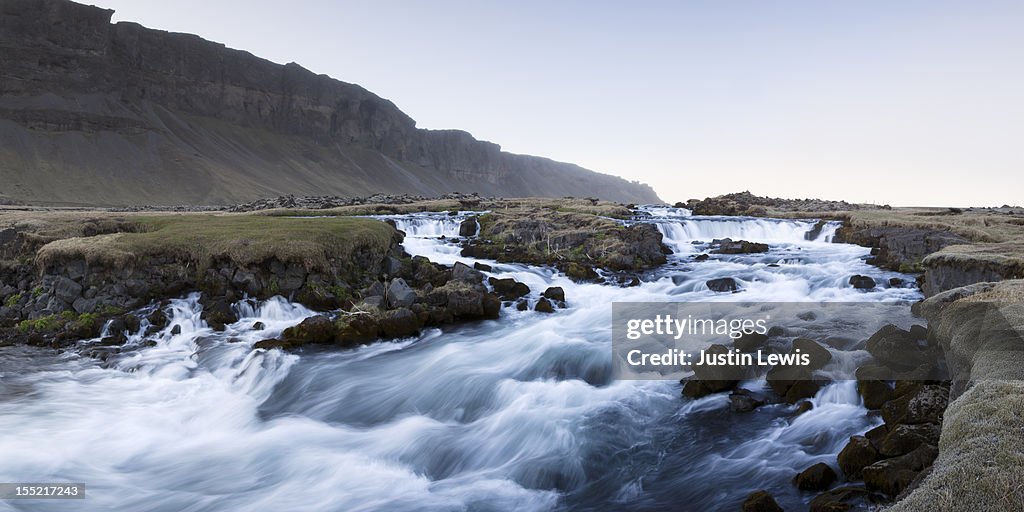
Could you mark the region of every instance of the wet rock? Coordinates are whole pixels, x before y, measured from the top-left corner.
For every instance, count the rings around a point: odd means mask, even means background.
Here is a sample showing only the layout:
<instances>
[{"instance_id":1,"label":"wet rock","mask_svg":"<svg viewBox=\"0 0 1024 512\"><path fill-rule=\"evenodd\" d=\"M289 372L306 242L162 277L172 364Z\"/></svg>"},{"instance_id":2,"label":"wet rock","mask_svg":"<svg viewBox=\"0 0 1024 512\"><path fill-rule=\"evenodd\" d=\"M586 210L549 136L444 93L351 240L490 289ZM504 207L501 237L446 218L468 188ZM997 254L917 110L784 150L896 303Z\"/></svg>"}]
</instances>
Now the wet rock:
<instances>
[{"instance_id":1,"label":"wet rock","mask_svg":"<svg viewBox=\"0 0 1024 512\"><path fill-rule=\"evenodd\" d=\"M546 298L539 299L534 308L534 311L546 313L554 313L554 308L551 302Z\"/></svg>"},{"instance_id":2,"label":"wet rock","mask_svg":"<svg viewBox=\"0 0 1024 512\"><path fill-rule=\"evenodd\" d=\"M909 331L904 330L890 324L881 328L867 340L865 346L875 359L885 365L895 369L912 369L928 362L934 361L937 354L933 353L922 347Z\"/></svg>"},{"instance_id":3,"label":"wet rock","mask_svg":"<svg viewBox=\"0 0 1024 512\"><path fill-rule=\"evenodd\" d=\"M926 423L941 424L944 412L948 404L949 394L948 388L938 385L921 385L916 392L909 392L884 404L881 410L883 418L888 425L907 424L919 424Z\"/></svg>"},{"instance_id":4,"label":"wet rock","mask_svg":"<svg viewBox=\"0 0 1024 512\"><path fill-rule=\"evenodd\" d=\"M910 327L909 331L909 335L911 339L918 340L927 340L928 334L928 330L926 326L915 324Z\"/></svg>"},{"instance_id":5,"label":"wet rock","mask_svg":"<svg viewBox=\"0 0 1024 512\"><path fill-rule=\"evenodd\" d=\"M570 262L566 266L564 271L567 276L577 282L588 282L600 280L600 276L592 266L582 264L574 262Z\"/></svg>"},{"instance_id":6,"label":"wet rock","mask_svg":"<svg viewBox=\"0 0 1024 512\"><path fill-rule=\"evenodd\" d=\"M343 314L334 322L334 341L337 345L347 348L369 343L377 339L381 333L379 323L374 313L363 311L356 311Z\"/></svg>"},{"instance_id":7,"label":"wet rock","mask_svg":"<svg viewBox=\"0 0 1024 512\"><path fill-rule=\"evenodd\" d=\"M227 325L238 321L238 318L231 306L231 302L225 298L220 298L205 302L203 306L202 316L209 326L216 331L223 331Z\"/></svg>"},{"instance_id":8,"label":"wet rock","mask_svg":"<svg viewBox=\"0 0 1024 512\"><path fill-rule=\"evenodd\" d=\"M746 389L738 389L729 395L730 405L731 409L736 412L750 412L764 404L765 400Z\"/></svg>"},{"instance_id":9,"label":"wet rock","mask_svg":"<svg viewBox=\"0 0 1024 512\"><path fill-rule=\"evenodd\" d=\"M529 308L529 304L527 300L523 299L518 299L520 300L516 301L515 306L518 311L527 311Z\"/></svg>"},{"instance_id":10,"label":"wet rock","mask_svg":"<svg viewBox=\"0 0 1024 512\"><path fill-rule=\"evenodd\" d=\"M793 383L786 392L784 396L785 400L790 403L795 403L803 399L814 397L824 384L822 381L807 379L801 379Z\"/></svg>"},{"instance_id":11,"label":"wet rock","mask_svg":"<svg viewBox=\"0 0 1024 512\"><path fill-rule=\"evenodd\" d=\"M757 243L741 240L737 241L733 241L729 239L724 239L718 242L718 248L713 252L720 254L741 254L764 253L768 251L769 247L767 244Z\"/></svg>"},{"instance_id":12,"label":"wet rock","mask_svg":"<svg viewBox=\"0 0 1024 512\"><path fill-rule=\"evenodd\" d=\"M862 289L867 290L875 288L876 284L873 278L867 276L859 275L855 275L850 277L848 283L856 289Z\"/></svg>"},{"instance_id":13,"label":"wet rock","mask_svg":"<svg viewBox=\"0 0 1024 512\"><path fill-rule=\"evenodd\" d=\"M182 332L182 328L180 324L176 324L171 328L170 333L173 336L180 335Z\"/></svg>"},{"instance_id":14,"label":"wet rock","mask_svg":"<svg viewBox=\"0 0 1024 512\"><path fill-rule=\"evenodd\" d=\"M697 262L702 262L707 260L710 259L710 255L706 253L702 253L697 255L693 257L693 260Z\"/></svg>"},{"instance_id":15,"label":"wet rock","mask_svg":"<svg viewBox=\"0 0 1024 512\"><path fill-rule=\"evenodd\" d=\"M562 287L550 287L545 289L542 296L551 300L562 302L566 301L565 300L565 295L564 291Z\"/></svg>"},{"instance_id":16,"label":"wet rock","mask_svg":"<svg viewBox=\"0 0 1024 512\"><path fill-rule=\"evenodd\" d=\"M485 293L482 298L483 318L488 319L496 319L500 317L501 301L499 297L490 293Z\"/></svg>"},{"instance_id":17,"label":"wet rock","mask_svg":"<svg viewBox=\"0 0 1024 512\"><path fill-rule=\"evenodd\" d=\"M812 402L808 400L804 400L797 403L795 412L793 416L798 416L807 412L813 410L814 406Z\"/></svg>"},{"instance_id":18,"label":"wet rock","mask_svg":"<svg viewBox=\"0 0 1024 512\"><path fill-rule=\"evenodd\" d=\"M695 374L688 379L684 380L683 395L690 398L699 398L707 395L732 389L745 376L745 370L736 366L694 364L691 368ZM703 351L710 357L729 353L730 349L720 344L714 344Z\"/></svg>"},{"instance_id":19,"label":"wet rock","mask_svg":"<svg viewBox=\"0 0 1024 512\"><path fill-rule=\"evenodd\" d=\"M864 405L867 409L874 410L880 409L885 403L892 399L892 388L888 382L877 380L859 380L857 384L858 392L864 401Z\"/></svg>"},{"instance_id":20,"label":"wet rock","mask_svg":"<svg viewBox=\"0 0 1024 512\"><path fill-rule=\"evenodd\" d=\"M860 479L862 475L862 470L880 459L879 453L867 437L861 436L852 436L847 444L838 455L838 465L848 479Z\"/></svg>"},{"instance_id":21,"label":"wet rock","mask_svg":"<svg viewBox=\"0 0 1024 512\"><path fill-rule=\"evenodd\" d=\"M805 367L809 370L815 370L825 367L832 359L832 354L828 349L815 341L807 338L795 338L792 344L792 348L795 353L798 349L801 353L809 355L810 364Z\"/></svg>"},{"instance_id":22,"label":"wet rock","mask_svg":"<svg viewBox=\"0 0 1024 512\"><path fill-rule=\"evenodd\" d=\"M472 268L461 262L456 262L452 268L452 279L469 283L478 283L482 281L484 277L483 273Z\"/></svg>"},{"instance_id":23,"label":"wet rock","mask_svg":"<svg viewBox=\"0 0 1024 512\"><path fill-rule=\"evenodd\" d=\"M477 229L478 227L476 217L470 217L461 222L459 230L459 236L464 237L468 237L477 235Z\"/></svg>"},{"instance_id":24,"label":"wet rock","mask_svg":"<svg viewBox=\"0 0 1024 512\"><path fill-rule=\"evenodd\" d=\"M488 282L496 293L504 300L514 300L524 296L530 293L530 288L526 285L511 278L497 279L499 278L489 277Z\"/></svg>"},{"instance_id":25,"label":"wet rock","mask_svg":"<svg viewBox=\"0 0 1024 512\"><path fill-rule=\"evenodd\" d=\"M722 278L719 278L706 281L706 285L711 291L718 292L736 292L739 288L738 283L732 277L726 277Z\"/></svg>"},{"instance_id":26,"label":"wet rock","mask_svg":"<svg viewBox=\"0 0 1024 512\"><path fill-rule=\"evenodd\" d=\"M889 430L888 426L882 424L868 431L863 436L867 438L876 451L880 449L883 441Z\"/></svg>"},{"instance_id":27,"label":"wet rock","mask_svg":"<svg viewBox=\"0 0 1024 512\"><path fill-rule=\"evenodd\" d=\"M386 312L380 322L379 326L381 334L385 337L392 338L412 336L418 334L421 324L417 315L407 308L401 308Z\"/></svg>"},{"instance_id":28,"label":"wet rock","mask_svg":"<svg viewBox=\"0 0 1024 512\"><path fill-rule=\"evenodd\" d=\"M890 287L895 288L902 287L904 283L902 279L898 278L890 278L888 282Z\"/></svg>"},{"instance_id":29,"label":"wet rock","mask_svg":"<svg viewBox=\"0 0 1024 512\"><path fill-rule=\"evenodd\" d=\"M475 262L472 267L476 270L485 272L489 272L493 271L493 269L491 265L485 264L479 262Z\"/></svg>"},{"instance_id":30,"label":"wet rock","mask_svg":"<svg viewBox=\"0 0 1024 512\"><path fill-rule=\"evenodd\" d=\"M734 347L744 352L753 352L763 347L765 343L768 339L768 335L755 332L744 332L740 337L734 340Z\"/></svg>"},{"instance_id":31,"label":"wet rock","mask_svg":"<svg viewBox=\"0 0 1024 512\"><path fill-rule=\"evenodd\" d=\"M826 489L837 480L838 476L831 467L824 463L817 463L797 474L792 481L797 488L804 491L818 491Z\"/></svg>"},{"instance_id":32,"label":"wet rock","mask_svg":"<svg viewBox=\"0 0 1024 512\"><path fill-rule=\"evenodd\" d=\"M400 278L394 278L390 283L387 290L387 303L390 308L406 308L412 305L416 301L417 297L416 292L408 285L404 279Z\"/></svg>"},{"instance_id":33,"label":"wet rock","mask_svg":"<svg viewBox=\"0 0 1024 512\"><path fill-rule=\"evenodd\" d=\"M928 423L913 425L896 425L891 427L881 443L879 451L883 456L892 457L903 455L911 452L922 445L937 445L939 440L941 430L939 425Z\"/></svg>"},{"instance_id":34,"label":"wet rock","mask_svg":"<svg viewBox=\"0 0 1024 512\"><path fill-rule=\"evenodd\" d=\"M938 454L938 450L933 446L925 445L919 447L912 452L898 457L882 460L863 468L863 478L867 489L878 491L894 497L904 490L916 477L922 471L933 463Z\"/></svg>"},{"instance_id":35,"label":"wet rock","mask_svg":"<svg viewBox=\"0 0 1024 512\"><path fill-rule=\"evenodd\" d=\"M748 495L744 501L741 508L742 512L784 512L768 491L763 490L759 490Z\"/></svg>"},{"instance_id":36,"label":"wet rock","mask_svg":"<svg viewBox=\"0 0 1024 512\"><path fill-rule=\"evenodd\" d=\"M861 487L846 486L833 489L824 492L815 497L809 504L809 512L844 512L858 510L871 510L871 506L884 501L884 497Z\"/></svg>"},{"instance_id":37,"label":"wet rock","mask_svg":"<svg viewBox=\"0 0 1024 512\"><path fill-rule=\"evenodd\" d=\"M262 321L257 321L256 323L255 321L251 328L256 331L264 330L265 329L265 325Z\"/></svg>"},{"instance_id":38,"label":"wet rock","mask_svg":"<svg viewBox=\"0 0 1024 512\"><path fill-rule=\"evenodd\" d=\"M335 337L335 327L333 322L325 316L321 315L311 317L307 318L297 325L284 330L281 335L281 341L291 346L299 346L309 344L324 344L332 342Z\"/></svg>"}]
</instances>

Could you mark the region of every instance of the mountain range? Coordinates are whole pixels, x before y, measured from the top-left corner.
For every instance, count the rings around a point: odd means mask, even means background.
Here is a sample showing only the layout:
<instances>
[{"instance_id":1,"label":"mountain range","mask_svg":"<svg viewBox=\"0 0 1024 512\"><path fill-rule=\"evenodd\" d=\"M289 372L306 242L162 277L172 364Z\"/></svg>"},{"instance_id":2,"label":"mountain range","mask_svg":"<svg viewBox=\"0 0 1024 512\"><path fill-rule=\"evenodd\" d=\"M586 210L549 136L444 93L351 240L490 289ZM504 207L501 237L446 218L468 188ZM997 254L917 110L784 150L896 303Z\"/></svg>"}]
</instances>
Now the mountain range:
<instances>
[{"instance_id":1,"label":"mountain range","mask_svg":"<svg viewBox=\"0 0 1024 512\"><path fill-rule=\"evenodd\" d=\"M2 0L0 12L0 201L58 205L131 205L226 204L285 194L358 196L379 193L415 193L427 196L460 191L508 197L592 197L636 203L660 202L650 186L544 158L503 152L498 144L478 140L463 130L424 130L391 102L361 87L311 72L294 63L281 65L194 35L153 30L131 22L110 23L114 11L62 0Z\"/></svg>"}]
</instances>

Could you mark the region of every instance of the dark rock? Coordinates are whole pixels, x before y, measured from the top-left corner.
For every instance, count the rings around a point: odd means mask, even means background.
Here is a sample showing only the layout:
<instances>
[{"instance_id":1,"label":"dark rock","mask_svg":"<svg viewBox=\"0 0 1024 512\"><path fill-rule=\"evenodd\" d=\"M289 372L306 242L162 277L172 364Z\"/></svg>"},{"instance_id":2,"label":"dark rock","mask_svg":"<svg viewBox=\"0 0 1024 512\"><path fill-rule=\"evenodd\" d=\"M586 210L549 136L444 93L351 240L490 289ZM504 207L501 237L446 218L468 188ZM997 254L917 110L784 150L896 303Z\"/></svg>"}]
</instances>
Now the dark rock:
<instances>
[{"instance_id":1,"label":"dark rock","mask_svg":"<svg viewBox=\"0 0 1024 512\"><path fill-rule=\"evenodd\" d=\"M180 335L182 332L182 328L180 324L176 324L171 328L170 333L173 336Z\"/></svg>"},{"instance_id":2,"label":"dark rock","mask_svg":"<svg viewBox=\"0 0 1024 512\"><path fill-rule=\"evenodd\" d=\"M763 490L759 490L748 495L744 501L741 508L742 512L784 512L768 491Z\"/></svg>"},{"instance_id":3,"label":"dark rock","mask_svg":"<svg viewBox=\"0 0 1024 512\"><path fill-rule=\"evenodd\" d=\"M898 457L882 460L863 468L863 478L867 489L878 491L894 497L904 490L916 477L922 471L933 463L938 454L938 450L934 446L924 445L919 447L912 452Z\"/></svg>"},{"instance_id":4,"label":"dark rock","mask_svg":"<svg viewBox=\"0 0 1024 512\"><path fill-rule=\"evenodd\" d=\"M534 308L534 311L546 313L554 313L554 308L551 302L546 298L539 299Z\"/></svg>"},{"instance_id":5,"label":"dark rock","mask_svg":"<svg viewBox=\"0 0 1024 512\"><path fill-rule=\"evenodd\" d=\"M472 268L461 262L456 262L452 268L452 279L469 283L478 283L482 281L484 277L483 273Z\"/></svg>"},{"instance_id":6,"label":"dark rock","mask_svg":"<svg viewBox=\"0 0 1024 512\"><path fill-rule=\"evenodd\" d=\"M701 262L710 259L710 255L706 253L702 253L697 255L693 257L693 260L697 262Z\"/></svg>"},{"instance_id":7,"label":"dark rock","mask_svg":"<svg viewBox=\"0 0 1024 512\"><path fill-rule=\"evenodd\" d=\"M163 330L167 325L169 320L165 312L161 308L157 308L146 317L152 329L157 330Z\"/></svg>"},{"instance_id":8,"label":"dark rock","mask_svg":"<svg viewBox=\"0 0 1024 512\"><path fill-rule=\"evenodd\" d=\"M542 294L542 296L551 300L562 302L566 301L565 300L565 295L564 291L562 287L548 287Z\"/></svg>"},{"instance_id":9,"label":"dark rock","mask_svg":"<svg viewBox=\"0 0 1024 512\"><path fill-rule=\"evenodd\" d=\"M838 455L838 465L849 480L861 479L863 469L877 461L881 458L877 450L865 436L852 436L848 443Z\"/></svg>"},{"instance_id":10,"label":"dark rock","mask_svg":"<svg viewBox=\"0 0 1024 512\"><path fill-rule=\"evenodd\" d=\"M734 347L744 352L753 352L763 347L765 343L768 339L768 335L755 332L743 332L740 337L734 340Z\"/></svg>"},{"instance_id":11,"label":"dark rock","mask_svg":"<svg viewBox=\"0 0 1024 512\"><path fill-rule=\"evenodd\" d=\"M473 266L474 269L480 271L489 272L493 271L493 269L491 265L485 264L479 262L475 262Z\"/></svg>"},{"instance_id":12,"label":"dark rock","mask_svg":"<svg viewBox=\"0 0 1024 512\"><path fill-rule=\"evenodd\" d=\"M365 312L349 312L348 314L344 314L335 321L334 326L335 330L334 337L334 341L337 345L347 348L369 343L376 340L380 334L380 325L376 318L373 314Z\"/></svg>"},{"instance_id":13,"label":"dark rock","mask_svg":"<svg viewBox=\"0 0 1024 512\"><path fill-rule=\"evenodd\" d=\"M58 277L53 285L53 292L55 297L64 302L70 304L80 297L83 289L81 285L70 279L63 277Z\"/></svg>"},{"instance_id":14,"label":"dark rock","mask_svg":"<svg viewBox=\"0 0 1024 512\"><path fill-rule=\"evenodd\" d=\"M523 299L519 299L516 303L515 305L517 310L520 311L525 311L529 309L529 304L527 300Z\"/></svg>"},{"instance_id":15,"label":"dark rock","mask_svg":"<svg viewBox=\"0 0 1024 512\"><path fill-rule=\"evenodd\" d=\"M588 282L600 280L600 276L592 266L580 264L575 262L571 262L565 266L564 272L567 276L577 282Z\"/></svg>"},{"instance_id":16,"label":"dark rock","mask_svg":"<svg viewBox=\"0 0 1024 512\"><path fill-rule=\"evenodd\" d=\"M872 410L880 409L885 403L892 399L893 394L891 385L887 381L873 380L858 380L857 387L859 393L863 399L865 408Z\"/></svg>"},{"instance_id":17,"label":"dark rock","mask_svg":"<svg viewBox=\"0 0 1024 512\"><path fill-rule=\"evenodd\" d=\"M476 217L471 217L466 219L460 223L459 236L464 237L476 236L478 227Z\"/></svg>"},{"instance_id":18,"label":"dark rock","mask_svg":"<svg viewBox=\"0 0 1024 512\"><path fill-rule=\"evenodd\" d=\"M883 418L888 425L905 424L919 424L926 423L941 424L944 412L948 404L949 394L949 389L939 385L922 385L918 391L905 394L884 404L881 410Z\"/></svg>"},{"instance_id":19,"label":"dark rock","mask_svg":"<svg viewBox=\"0 0 1024 512\"><path fill-rule=\"evenodd\" d=\"M867 290L875 288L876 284L873 278L867 276L859 275L855 275L849 278L849 284L858 289L863 289Z\"/></svg>"},{"instance_id":20,"label":"dark rock","mask_svg":"<svg viewBox=\"0 0 1024 512\"><path fill-rule=\"evenodd\" d=\"M750 242L742 240L736 241L725 239L718 244L718 248L715 252L721 254L740 254L763 253L767 252L769 248L768 244Z\"/></svg>"},{"instance_id":21,"label":"dark rock","mask_svg":"<svg viewBox=\"0 0 1024 512\"><path fill-rule=\"evenodd\" d=\"M281 335L281 341L291 346L298 346L308 344L322 344L331 343L335 337L335 327L333 322L325 316L321 315L317 315L305 319L297 325L284 330Z\"/></svg>"},{"instance_id":22,"label":"dark rock","mask_svg":"<svg viewBox=\"0 0 1024 512\"><path fill-rule=\"evenodd\" d=\"M416 292L408 285L404 279L400 278L393 278L387 289L387 303L390 308L406 308L412 305L417 299Z\"/></svg>"},{"instance_id":23,"label":"dark rock","mask_svg":"<svg viewBox=\"0 0 1024 512\"><path fill-rule=\"evenodd\" d=\"M831 467L824 463L817 463L797 474L793 479L793 483L799 489L805 491L818 491L826 489L837 480L838 476Z\"/></svg>"},{"instance_id":24,"label":"dark rock","mask_svg":"<svg viewBox=\"0 0 1024 512\"><path fill-rule=\"evenodd\" d=\"M822 492L809 503L809 512L845 512L857 510L871 510L873 505L883 502L885 497L876 494L862 487L841 487Z\"/></svg>"},{"instance_id":25,"label":"dark rock","mask_svg":"<svg viewBox=\"0 0 1024 512\"><path fill-rule=\"evenodd\" d=\"M264 330L265 329L265 325L262 321L258 321L253 324L251 328L256 331Z\"/></svg>"},{"instance_id":26,"label":"dark rock","mask_svg":"<svg viewBox=\"0 0 1024 512\"><path fill-rule=\"evenodd\" d=\"M231 306L231 303L226 299L218 299L207 302L203 306L202 316L210 327L216 331L223 331L227 325L238 321L238 318Z\"/></svg>"},{"instance_id":27,"label":"dark rock","mask_svg":"<svg viewBox=\"0 0 1024 512\"><path fill-rule=\"evenodd\" d=\"M814 407L812 402L808 400L803 400L796 404L795 416L798 416L807 412L811 411Z\"/></svg>"},{"instance_id":28,"label":"dark rock","mask_svg":"<svg viewBox=\"0 0 1024 512\"><path fill-rule=\"evenodd\" d=\"M881 445L888 433L889 429L884 423L868 431L863 436L868 439L873 447L877 450L881 449Z\"/></svg>"},{"instance_id":29,"label":"dark rock","mask_svg":"<svg viewBox=\"0 0 1024 512\"><path fill-rule=\"evenodd\" d=\"M889 286L893 288L902 287L903 285L903 280L899 278L890 278L889 281Z\"/></svg>"},{"instance_id":30,"label":"dark rock","mask_svg":"<svg viewBox=\"0 0 1024 512\"><path fill-rule=\"evenodd\" d=\"M485 293L482 298L483 319L496 319L500 317L501 301L499 297L490 293Z\"/></svg>"},{"instance_id":31,"label":"dark rock","mask_svg":"<svg viewBox=\"0 0 1024 512\"><path fill-rule=\"evenodd\" d=\"M807 338L795 338L792 344L792 348L794 352L798 351L809 356L810 364L805 367L809 370L815 370L825 367L832 359L832 354L828 349L815 341Z\"/></svg>"},{"instance_id":32,"label":"dark rock","mask_svg":"<svg viewBox=\"0 0 1024 512\"><path fill-rule=\"evenodd\" d=\"M916 340L927 340L928 336L928 330L926 326L915 324L910 327L909 334L910 338Z\"/></svg>"},{"instance_id":33,"label":"dark rock","mask_svg":"<svg viewBox=\"0 0 1024 512\"><path fill-rule=\"evenodd\" d=\"M758 397L748 390L744 389L738 389L729 395L730 405L731 409L736 412L749 412L765 404L764 400Z\"/></svg>"},{"instance_id":34,"label":"dark rock","mask_svg":"<svg viewBox=\"0 0 1024 512\"><path fill-rule=\"evenodd\" d=\"M779 337L785 335L785 329L779 326L773 326L768 329L767 333L766 333L768 337Z\"/></svg>"},{"instance_id":35,"label":"dark rock","mask_svg":"<svg viewBox=\"0 0 1024 512\"><path fill-rule=\"evenodd\" d=\"M380 322L380 330L384 337L392 338L412 336L418 334L421 324L417 316L409 308L403 308L398 309L386 312Z\"/></svg>"},{"instance_id":36,"label":"dark rock","mask_svg":"<svg viewBox=\"0 0 1024 512\"><path fill-rule=\"evenodd\" d=\"M891 426L887 434L882 441L879 451L884 457L893 457L903 455L911 452L922 445L937 445L939 440L941 430L939 425L928 423L913 425L900 425Z\"/></svg>"},{"instance_id":37,"label":"dark rock","mask_svg":"<svg viewBox=\"0 0 1024 512\"><path fill-rule=\"evenodd\" d=\"M706 285L711 291L718 292L732 292L737 291L739 287L735 279L728 277L719 278L706 281Z\"/></svg>"},{"instance_id":38,"label":"dark rock","mask_svg":"<svg viewBox=\"0 0 1024 512\"><path fill-rule=\"evenodd\" d=\"M909 331L903 330L894 325L889 324L881 328L867 340L865 346L875 359L885 365L895 369L909 369L916 368L922 364L935 360L937 354L928 351L926 347L921 347Z\"/></svg>"},{"instance_id":39,"label":"dark rock","mask_svg":"<svg viewBox=\"0 0 1024 512\"><path fill-rule=\"evenodd\" d=\"M528 286L511 278L502 279L491 277L488 280L488 282L496 293L504 300L514 300L529 294L530 290Z\"/></svg>"},{"instance_id":40,"label":"dark rock","mask_svg":"<svg viewBox=\"0 0 1024 512\"><path fill-rule=\"evenodd\" d=\"M735 366L731 366L699 364L694 364L691 368L695 374L690 378L683 381L683 395L690 398L699 398L707 395L732 389L742 378L746 377L745 369ZM713 344L704 351L709 356L715 356L729 353L730 349L720 344Z\"/></svg>"},{"instance_id":41,"label":"dark rock","mask_svg":"<svg viewBox=\"0 0 1024 512\"><path fill-rule=\"evenodd\" d=\"M790 403L795 403L803 399L814 397L824 384L821 381L809 379L801 379L794 382L787 390L784 396L785 400Z\"/></svg>"}]
</instances>

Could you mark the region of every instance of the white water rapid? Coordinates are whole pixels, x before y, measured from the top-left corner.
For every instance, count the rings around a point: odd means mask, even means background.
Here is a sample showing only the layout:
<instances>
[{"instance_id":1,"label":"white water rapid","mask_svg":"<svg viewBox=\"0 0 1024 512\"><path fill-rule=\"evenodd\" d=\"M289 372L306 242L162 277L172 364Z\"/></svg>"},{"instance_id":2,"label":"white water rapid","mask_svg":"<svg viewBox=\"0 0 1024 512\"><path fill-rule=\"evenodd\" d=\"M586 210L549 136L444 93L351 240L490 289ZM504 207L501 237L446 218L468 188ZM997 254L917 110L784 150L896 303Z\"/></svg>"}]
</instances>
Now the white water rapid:
<instances>
[{"instance_id":1,"label":"white water rapid","mask_svg":"<svg viewBox=\"0 0 1024 512\"><path fill-rule=\"evenodd\" d=\"M275 336L314 312L280 298L237 306L243 318L220 333L200 321L196 295L174 300L167 311L171 324L153 336L131 335L129 348L105 362L28 347L0 348L0 481L85 482L87 500L0 501L0 510L151 510L155 511L256 510L350 511L735 510L750 491L768 488L784 508L802 508L810 498L789 484L795 472L817 462L831 463L848 438L879 423L861 405L853 381L836 382L818 392L811 411L795 417L793 405L766 405L743 415L730 410L726 393L695 400L682 399L676 381L618 381L611 379L611 306L613 302L732 300L769 301L888 301L920 298L913 286L889 286L889 277L908 278L866 265L867 248L827 243L835 225L806 240L815 222L690 217L686 211L662 208L643 222L656 222L676 255L635 288L575 283L549 268L493 263L491 275L515 278L531 287L531 302L548 286L563 286L569 307L550 314L504 308L499 319L350 350L308 349L295 354L252 348L257 341ZM453 242L464 215L417 214L391 217L406 234L405 249L440 263L471 262ZM769 253L711 257L707 262L691 262L712 237L769 242ZM703 282L722 276L735 277L743 292L716 295ZM853 274L872 275L881 284L872 291L855 290L845 282ZM865 357L861 350L836 359L847 363ZM862 340L865 333L843 333Z\"/></svg>"}]
</instances>

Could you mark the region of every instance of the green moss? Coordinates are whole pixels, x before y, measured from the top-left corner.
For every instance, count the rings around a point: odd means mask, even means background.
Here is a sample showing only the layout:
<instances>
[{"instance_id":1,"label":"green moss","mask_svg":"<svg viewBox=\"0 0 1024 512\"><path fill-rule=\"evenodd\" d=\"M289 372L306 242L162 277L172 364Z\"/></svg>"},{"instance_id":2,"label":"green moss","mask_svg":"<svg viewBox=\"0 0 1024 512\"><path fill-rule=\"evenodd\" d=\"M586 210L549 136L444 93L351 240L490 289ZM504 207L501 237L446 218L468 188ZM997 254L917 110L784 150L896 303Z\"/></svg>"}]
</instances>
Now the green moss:
<instances>
[{"instance_id":1,"label":"green moss","mask_svg":"<svg viewBox=\"0 0 1024 512\"><path fill-rule=\"evenodd\" d=\"M114 268L132 265L152 256L193 263L201 270L218 260L227 260L239 266L258 264L273 258L286 263L301 263L308 269L327 269L331 260L351 261L363 254L379 258L390 248L394 230L385 223L372 219L339 217L323 218L297 218L256 215L231 215L190 214L186 215L140 216L136 220L141 232L121 233L58 240L45 245L38 253L37 262L42 268L61 261L85 259L89 264Z\"/></svg>"},{"instance_id":2,"label":"green moss","mask_svg":"<svg viewBox=\"0 0 1024 512\"><path fill-rule=\"evenodd\" d=\"M117 307L107 304L100 306L98 314L102 316L115 316L123 314L126 311L122 308Z\"/></svg>"},{"instance_id":3,"label":"green moss","mask_svg":"<svg viewBox=\"0 0 1024 512\"><path fill-rule=\"evenodd\" d=\"M33 332L49 332L54 331L63 326L65 322L55 315L48 315L35 319L22 321L17 326L17 330L22 333Z\"/></svg>"},{"instance_id":4,"label":"green moss","mask_svg":"<svg viewBox=\"0 0 1024 512\"><path fill-rule=\"evenodd\" d=\"M23 297L23 293L18 293L8 297L5 302L5 306L9 308L13 308L13 307L17 306Z\"/></svg>"},{"instance_id":5,"label":"green moss","mask_svg":"<svg viewBox=\"0 0 1024 512\"><path fill-rule=\"evenodd\" d=\"M44 289L40 286L36 286L32 291L32 296L33 298L37 298L42 295Z\"/></svg>"}]
</instances>

